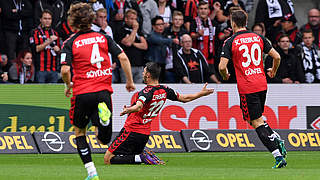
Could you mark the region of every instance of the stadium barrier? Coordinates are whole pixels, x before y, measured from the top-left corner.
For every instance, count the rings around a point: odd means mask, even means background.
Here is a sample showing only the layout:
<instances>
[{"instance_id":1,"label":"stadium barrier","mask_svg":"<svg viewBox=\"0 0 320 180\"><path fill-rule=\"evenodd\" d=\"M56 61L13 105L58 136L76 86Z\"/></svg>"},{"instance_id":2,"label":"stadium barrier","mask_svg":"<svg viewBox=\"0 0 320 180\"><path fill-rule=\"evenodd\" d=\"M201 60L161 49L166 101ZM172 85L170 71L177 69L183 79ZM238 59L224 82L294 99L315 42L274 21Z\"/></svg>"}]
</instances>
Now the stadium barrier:
<instances>
[{"instance_id":1,"label":"stadium barrier","mask_svg":"<svg viewBox=\"0 0 320 180\"><path fill-rule=\"evenodd\" d=\"M64 86L60 84L28 84L26 85L1 85L0 92L0 132L43 132L50 131L69 132L74 131L69 122L68 112L70 105L70 99L64 96ZM242 113L239 106L239 99L236 84L209 84L208 87L216 89L214 94L196 100L185 104L177 102L167 101L159 113L158 118L152 122L152 131L179 131L183 129L250 129L250 126L242 118ZM320 98L319 94L320 84L299 84L295 85L279 84L269 84L267 99L263 117L273 129L320 129ZM122 117L119 116L123 106L130 104L130 100L133 93L128 93L125 89L125 84L113 84L114 91L113 97L113 131L120 131L124 124L126 116ZM202 84L170 84L169 86L181 93L187 94L197 92L202 88ZM138 83L137 90L143 89L144 85ZM88 130L93 132L93 128L89 126Z\"/></svg>"},{"instance_id":2,"label":"stadium barrier","mask_svg":"<svg viewBox=\"0 0 320 180\"><path fill-rule=\"evenodd\" d=\"M208 152L219 152L223 151L227 152L238 151L267 151L267 150L260 141L257 136L255 130L203 130L198 129L194 130L182 130L181 132L163 131L152 132L147 143L146 148L153 150L155 152L199 152L203 151ZM77 153L75 141L75 135L71 132L35 132L32 134L28 132L2 133L0 135L0 153L10 154L25 153L40 153L44 154L53 153ZM320 130L275 130L285 142L286 147L288 151L320 151ZM87 136L87 140L93 153L105 153L109 145L100 145L97 140L93 132L89 132ZM119 134L115 132L112 135L112 140Z\"/></svg>"}]
</instances>

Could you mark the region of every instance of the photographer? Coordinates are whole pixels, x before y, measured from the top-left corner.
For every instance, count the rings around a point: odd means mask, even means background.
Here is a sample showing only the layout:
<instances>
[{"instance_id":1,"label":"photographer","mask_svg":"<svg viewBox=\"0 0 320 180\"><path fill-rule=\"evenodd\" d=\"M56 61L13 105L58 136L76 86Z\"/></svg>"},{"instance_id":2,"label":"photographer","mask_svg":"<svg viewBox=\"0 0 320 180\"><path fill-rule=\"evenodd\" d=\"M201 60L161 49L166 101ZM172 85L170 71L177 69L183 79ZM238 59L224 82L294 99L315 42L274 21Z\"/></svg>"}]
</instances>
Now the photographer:
<instances>
[{"instance_id":1,"label":"photographer","mask_svg":"<svg viewBox=\"0 0 320 180\"><path fill-rule=\"evenodd\" d=\"M40 24L32 33L30 39L30 43L33 51L35 63L36 73L36 78L37 82L42 83L57 83L58 79L58 73L57 69L58 65L58 56L57 56L60 51L60 39L57 32L51 28L52 20L52 13L48 10L44 10L40 19Z\"/></svg>"}]
</instances>

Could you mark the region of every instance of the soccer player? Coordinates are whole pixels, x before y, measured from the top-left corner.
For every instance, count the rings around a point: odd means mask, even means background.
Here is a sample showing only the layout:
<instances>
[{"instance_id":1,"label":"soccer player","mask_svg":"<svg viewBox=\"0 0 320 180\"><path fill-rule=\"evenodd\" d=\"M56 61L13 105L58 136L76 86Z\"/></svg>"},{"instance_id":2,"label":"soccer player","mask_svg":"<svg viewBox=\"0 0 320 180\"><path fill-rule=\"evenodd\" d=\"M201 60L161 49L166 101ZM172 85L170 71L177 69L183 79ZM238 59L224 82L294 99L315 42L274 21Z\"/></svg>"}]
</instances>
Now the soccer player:
<instances>
[{"instance_id":1,"label":"soccer player","mask_svg":"<svg viewBox=\"0 0 320 180\"><path fill-rule=\"evenodd\" d=\"M281 168L286 166L287 164L284 158L286 154L283 141L270 127L262 118L262 114L264 111L267 89L267 83L262 60L262 53L264 52L273 58L273 66L268 71L267 73L272 79L275 75L280 63L280 56L277 52L263 36L246 30L247 20L247 14L241 10L231 12L231 23L234 35L225 41L221 55L221 60L219 66L219 70L224 80L228 80L230 76L228 72L227 65L229 60L232 60L234 65L236 76L238 89L241 101L240 106L242 110L244 120L248 121L250 124L256 131L261 141L276 159L276 163L272 168Z\"/></svg>"},{"instance_id":2,"label":"soccer player","mask_svg":"<svg viewBox=\"0 0 320 180\"><path fill-rule=\"evenodd\" d=\"M149 62L144 69L143 76L144 82L147 86L139 92L135 94L136 96L132 106L128 107L124 106L123 110L119 115L122 116L128 114L125 124L120 133L110 146L105 154L104 159L105 164L138 164L142 163L149 164L162 164L163 162L150 151L144 150L145 145L148 141L151 130L151 121L157 117L159 111L160 111L167 99L174 101L188 102L213 93L214 89L207 89L207 82L204 86L201 91L194 94L178 94L171 88L159 84L159 78L161 70L160 66L157 63Z\"/></svg>"},{"instance_id":3,"label":"soccer player","mask_svg":"<svg viewBox=\"0 0 320 180\"><path fill-rule=\"evenodd\" d=\"M108 55L108 52L119 59L127 77L126 85L127 91L132 91L136 88L132 79L130 63L127 57L120 47L107 35L100 33L91 31L91 25L96 15L89 4L83 3L78 3L71 6L69 14L70 25L79 31L65 41L61 55L61 74L66 86L65 95L69 98L72 89L73 96L71 100L70 119L75 131L77 149L81 159L88 172L87 180L99 180L93 161L92 161L90 148L86 140L86 128L90 120L95 128L98 141L102 144L106 144L110 141L112 132L112 113L111 94L113 90L111 86L112 74L111 62ZM71 78L70 67L72 64L73 72L72 85Z\"/></svg>"}]
</instances>

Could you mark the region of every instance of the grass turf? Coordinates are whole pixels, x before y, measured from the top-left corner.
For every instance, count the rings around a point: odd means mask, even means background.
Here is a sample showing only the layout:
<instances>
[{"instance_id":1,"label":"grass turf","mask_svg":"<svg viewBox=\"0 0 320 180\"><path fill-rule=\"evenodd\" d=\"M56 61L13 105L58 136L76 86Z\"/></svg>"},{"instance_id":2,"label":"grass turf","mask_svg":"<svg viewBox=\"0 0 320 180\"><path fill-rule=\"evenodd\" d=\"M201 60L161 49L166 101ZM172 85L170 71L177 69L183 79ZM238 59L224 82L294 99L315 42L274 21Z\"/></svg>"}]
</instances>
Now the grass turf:
<instances>
[{"instance_id":1,"label":"grass turf","mask_svg":"<svg viewBox=\"0 0 320 180\"><path fill-rule=\"evenodd\" d=\"M113 180L117 179L140 180L206 180L211 179L234 180L281 180L315 180L320 179L320 151L304 152L289 152L287 160L288 166L282 169L270 169L274 164L274 159L268 152L224 152L202 153L158 153L159 157L167 161L167 165L163 166L133 165L117 165L107 166L103 164L103 154L94 154L93 157L100 179L101 180ZM85 179L87 173L80 159L77 154L38 154L34 155L30 154L0 154L0 180L81 180Z\"/></svg>"}]
</instances>

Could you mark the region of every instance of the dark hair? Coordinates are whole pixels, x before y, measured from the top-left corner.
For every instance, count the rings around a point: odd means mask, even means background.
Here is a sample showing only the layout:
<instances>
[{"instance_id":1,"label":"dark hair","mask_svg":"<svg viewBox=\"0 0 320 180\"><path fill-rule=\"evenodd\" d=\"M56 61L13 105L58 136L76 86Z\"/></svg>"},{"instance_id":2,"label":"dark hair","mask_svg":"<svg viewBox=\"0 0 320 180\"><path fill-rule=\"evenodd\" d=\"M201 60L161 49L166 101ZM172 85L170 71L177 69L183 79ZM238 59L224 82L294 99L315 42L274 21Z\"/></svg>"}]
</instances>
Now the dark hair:
<instances>
[{"instance_id":1,"label":"dark hair","mask_svg":"<svg viewBox=\"0 0 320 180\"><path fill-rule=\"evenodd\" d=\"M48 9L44 9L42 12L41 19L45 13L50 14L52 19L53 15L53 13Z\"/></svg>"},{"instance_id":2,"label":"dark hair","mask_svg":"<svg viewBox=\"0 0 320 180\"><path fill-rule=\"evenodd\" d=\"M306 29L302 31L302 37L303 37L305 33L312 33L312 36L314 36L312 29Z\"/></svg>"},{"instance_id":3,"label":"dark hair","mask_svg":"<svg viewBox=\"0 0 320 180\"><path fill-rule=\"evenodd\" d=\"M260 27L264 33L265 30L264 27L261 23L257 23L253 25L251 30L253 31L256 26Z\"/></svg>"},{"instance_id":4,"label":"dark hair","mask_svg":"<svg viewBox=\"0 0 320 180\"><path fill-rule=\"evenodd\" d=\"M247 23L247 19L248 17L246 12L242 10L238 10L231 13L231 18L232 22L234 22L235 23L237 27L242 28L242 27L246 27Z\"/></svg>"},{"instance_id":5,"label":"dark hair","mask_svg":"<svg viewBox=\"0 0 320 180\"><path fill-rule=\"evenodd\" d=\"M153 62L149 62L147 63L146 64L146 71L150 73L151 77L151 79L156 80L158 80L160 76L161 69L159 65L157 63Z\"/></svg>"},{"instance_id":6,"label":"dark hair","mask_svg":"<svg viewBox=\"0 0 320 180\"><path fill-rule=\"evenodd\" d=\"M290 38L289 35L285 34L281 34L278 40L278 42L280 42L282 38L287 37L289 40L290 42Z\"/></svg>"},{"instance_id":7,"label":"dark hair","mask_svg":"<svg viewBox=\"0 0 320 180\"><path fill-rule=\"evenodd\" d=\"M153 25L155 25L157 20L162 20L163 22L163 17L159 16L154 16L156 17L152 18L151 23Z\"/></svg>"},{"instance_id":8,"label":"dark hair","mask_svg":"<svg viewBox=\"0 0 320 180\"><path fill-rule=\"evenodd\" d=\"M91 29L91 25L93 22L95 18L95 13L90 5L86 3L79 3L71 5L71 6L68 12L69 15L68 18L69 21L71 26L82 31L87 31Z\"/></svg>"}]
</instances>

